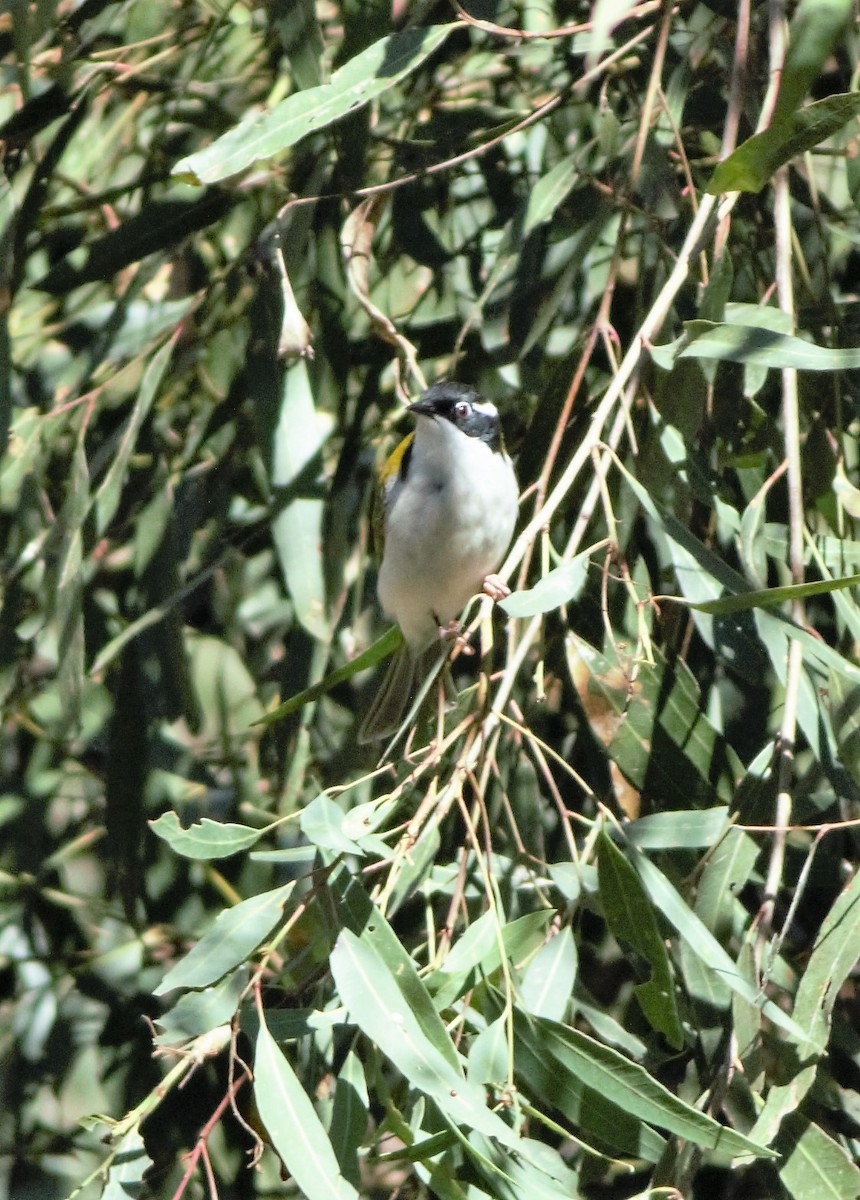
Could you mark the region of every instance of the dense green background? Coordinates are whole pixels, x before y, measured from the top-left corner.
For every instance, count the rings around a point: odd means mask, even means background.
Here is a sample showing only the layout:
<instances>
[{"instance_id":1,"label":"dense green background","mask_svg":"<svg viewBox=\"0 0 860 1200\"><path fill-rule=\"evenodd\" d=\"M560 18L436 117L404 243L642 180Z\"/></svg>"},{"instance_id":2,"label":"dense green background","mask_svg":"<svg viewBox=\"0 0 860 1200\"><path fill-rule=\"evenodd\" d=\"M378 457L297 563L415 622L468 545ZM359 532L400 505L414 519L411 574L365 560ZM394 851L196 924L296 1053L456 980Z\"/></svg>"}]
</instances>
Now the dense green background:
<instances>
[{"instance_id":1,"label":"dense green background","mask_svg":"<svg viewBox=\"0 0 860 1200\"><path fill-rule=\"evenodd\" d=\"M11 5L0 18L0 572L0 770L0 1198L348 1196L531 1199L661 1197L841 1200L860 1195L860 1036L858 1024L860 753L857 587L829 587L860 571L859 333L860 243L856 27L847 2L800 4L778 96L787 29L780 5L568 3L383 3L373 0L47 3ZM383 766L354 739L382 650L353 665L381 633L365 513L374 460L402 429L402 401L444 374L473 382L501 408L523 491L521 527L506 570L516 595L472 634L481 652L454 665L462 700L442 731L426 725ZM337 670L333 686L266 724L260 718Z\"/></svg>"}]
</instances>

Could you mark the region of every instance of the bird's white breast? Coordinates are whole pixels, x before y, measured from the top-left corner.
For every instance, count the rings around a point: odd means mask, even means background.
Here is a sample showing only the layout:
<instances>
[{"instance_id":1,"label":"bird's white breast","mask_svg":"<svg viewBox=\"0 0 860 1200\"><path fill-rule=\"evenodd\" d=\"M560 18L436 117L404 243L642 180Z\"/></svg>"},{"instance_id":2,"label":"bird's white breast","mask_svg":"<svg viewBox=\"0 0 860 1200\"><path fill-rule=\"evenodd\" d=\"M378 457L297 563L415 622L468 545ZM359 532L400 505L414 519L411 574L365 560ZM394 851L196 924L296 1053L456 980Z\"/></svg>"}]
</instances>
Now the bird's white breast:
<instances>
[{"instance_id":1,"label":"bird's white breast","mask_svg":"<svg viewBox=\"0 0 860 1200\"><path fill-rule=\"evenodd\" d=\"M418 421L407 483L397 479L390 489L386 504L385 549L378 582L379 599L385 612L399 623L407 642L417 651L437 637L437 627L457 619L471 596L480 591L485 577L498 567L509 544L517 517L518 489L510 460L477 438L467 436L448 421L421 417Z\"/></svg>"}]
</instances>

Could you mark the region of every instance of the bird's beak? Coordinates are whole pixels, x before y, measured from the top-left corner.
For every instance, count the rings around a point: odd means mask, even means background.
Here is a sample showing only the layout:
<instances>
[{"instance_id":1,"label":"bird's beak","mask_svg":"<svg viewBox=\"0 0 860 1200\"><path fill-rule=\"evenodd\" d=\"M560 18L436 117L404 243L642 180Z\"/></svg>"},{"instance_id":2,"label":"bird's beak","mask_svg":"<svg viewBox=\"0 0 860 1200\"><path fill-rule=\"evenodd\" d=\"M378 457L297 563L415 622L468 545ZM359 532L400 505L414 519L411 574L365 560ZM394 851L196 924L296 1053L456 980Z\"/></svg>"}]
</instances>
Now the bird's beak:
<instances>
[{"instance_id":1,"label":"bird's beak","mask_svg":"<svg viewBox=\"0 0 860 1200\"><path fill-rule=\"evenodd\" d=\"M420 398L418 401L414 402L407 406L407 411L419 415L433 417L437 416L433 403Z\"/></svg>"}]
</instances>

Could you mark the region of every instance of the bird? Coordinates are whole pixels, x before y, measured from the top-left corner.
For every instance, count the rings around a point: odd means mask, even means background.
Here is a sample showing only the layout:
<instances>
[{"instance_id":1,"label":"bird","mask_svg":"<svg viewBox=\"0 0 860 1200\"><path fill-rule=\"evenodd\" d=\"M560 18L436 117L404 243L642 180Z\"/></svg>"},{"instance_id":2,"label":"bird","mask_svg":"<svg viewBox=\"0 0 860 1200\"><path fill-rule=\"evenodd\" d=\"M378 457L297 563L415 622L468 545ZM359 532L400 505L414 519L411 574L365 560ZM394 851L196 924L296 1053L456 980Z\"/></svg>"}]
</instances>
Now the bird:
<instances>
[{"instance_id":1,"label":"bird","mask_svg":"<svg viewBox=\"0 0 860 1200\"><path fill-rule=\"evenodd\" d=\"M403 637L358 733L363 744L389 736L398 730L421 685L440 661L440 639L452 634L469 599L482 590L498 601L510 591L494 574L510 543L517 519L519 490L511 459L506 452L498 409L469 385L452 381L439 381L406 408L415 420L415 429L402 441L380 470L379 517L374 524L381 527L383 549L377 583L378 598L385 614L399 624Z\"/></svg>"}]
</instances>

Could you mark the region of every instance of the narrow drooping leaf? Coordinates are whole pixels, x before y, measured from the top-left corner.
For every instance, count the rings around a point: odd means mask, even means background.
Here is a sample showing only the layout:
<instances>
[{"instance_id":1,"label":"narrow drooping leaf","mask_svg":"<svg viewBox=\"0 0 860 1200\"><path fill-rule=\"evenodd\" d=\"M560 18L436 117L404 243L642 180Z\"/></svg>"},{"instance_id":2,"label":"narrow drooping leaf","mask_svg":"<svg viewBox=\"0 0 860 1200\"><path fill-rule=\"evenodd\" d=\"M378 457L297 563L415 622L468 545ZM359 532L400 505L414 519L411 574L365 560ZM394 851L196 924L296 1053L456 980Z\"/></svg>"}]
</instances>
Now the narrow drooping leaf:
<instances>
[{"instance_id":1,"label":"narrow drooping leaf","mask_svg":"<svg viewBox=\"0 0 860 1200\"><path fill-rule=\"evenodd\" d=\"M737 966L661 871L641 853L631 848L631 859L652 902L674 926L693 952L734 992L750 1003L758 1007L767 1018L786 1032L799 1044L807 1044L808 1033L774 1002L763 998L761 994L739 971Z\"/></svg>"},{"instance_id":2,"label":"narrow drooping leaf","mask_svg":"<svg viewBox=\"0 0 860 1200\"><path fill-rule=\"evenodd\" d=\"M772 1139L784 1115L796 1110L815 1080L821 1046L825 1044L829 1035L831 1015L838 992L860 959L860 876L856 872L835 901L821 925L795 997L794 1018L808 1032L809 1042L798 1047L799 1068L788 1082L774 1085L769 1092L754 1129L755 1136Z\"/></svg>"},{"instance_id":3,"label":"narrow drooping leaf","mask_svg":"<svg viewBox=\"0 0 860 1200\"><path fill-rule=\"evenodd\" d=\"M359 880L343 869L333 874L330 885L343 926L362 939L385 964L424 1035L454 1071L460 1071L460 1058L424 983L419 977L414 963L389 923L373 904Z\"/></svg>"},{"instance_id":4,"label":"narrow drooping leaf","mask_svg":"<svg viewBox=\"0 0 860 1200\"><path fill-rule=\"evenodd\" d=\"M324 639L328 637L322 551L323 500L316 479L318 472L313 466L330 429L330 421L315 408L307 364L301 360L292 364L284 371L280 410L271 448L272 482L276 511L272 524L272 532L286 583L295 604L299 620L312 636Z\"/></svg>"},{"instance_id":5,"label":"narrow drooping leaf","mask_svg":"<svg viewBox=\"0 0 860 1200\"><path fill-rule=\"evenodd\" d=\"M718 324L702 321L692 321L685 324L686 342L678 355L682 358L702 358L741 363L752 363L765 367L781 369L787 367L808 371L837 371L855 369L860 365L860 349L830 349L791 335L776 332L768 328L756 328L748 325ZM860 97L856 108L860 111Z\"/></svg>"},{"instance_id":6,"label":"narrow drooping leaf","mask_svg":"<svg viewBox=\"0 0 860 1200\"><path fill-rule=\"evenodd\" d=\"M331 966L340 995L349 1010L351 1018L394 1064L413 1088L433 1099L446 1119L467 1130L475 1128L514 1150L520 1147L520 1139L513 1129L487 1107L484 1090L466 1079L461 1068L455 1068L436 1049L426 1037L382 958L368 944L344 929L331 956Z\"/></svg>"},{"instance_id":7,"label":"narrow drooping leaf","mask_svg":"<svg viewBox=\"0 0 860 1200\"><path fill-rule=\"evenodd\" d=\"M621 852L605 833L601 833L598 844L598 868L601 901L608 924L621 943L642 957L649 966L651 978L635 987L635 994L644 1014L653 1027L664 1035L671 1045L679 1049L683 1044L683 1031L678 1010L673 971L655 915L636 872Z\"/></svg>"},{"instance_id":8,"label":"narrow drooping leaf","mask_svg":"<svg viewBox=\"0 0 860 1200\"><path fill-rule=\"evenodd\" d=\"M97 529L100 534L104 533L119 507L121 492L127 476L129 460L134 449L138 434L149 412L157 393L175 345L175 338L171 338L153 357L146 370L131 413L107 472L95 494L95 508Z\"/></svg>"},{"instance_id":9,"label":"narrow drooping leaf","mask_svg":"<svg viewBox=\"0 0 860 1200\"><path fill-rule=\"evenodd\" d=\"M745 142L717 167L705 190L713 194L735 191L760 192L779 168L790 160L825 141L851 121L860 111L860 97L855 93L827 97L795 112L784 121L773 125Z\"/></svg>"},{"instance_id":10,"label":"narrow drooping leaf","mask_svg":"<svg viewBox=\"0 0 860 1200\"><path fill-rule=\"evenodd\" d=\"M794 1200L853 1200L860 1195L860 1168L845 1149L819 1127L798 1112L788 1117L777 1145L784 1157L779 1171L780 1180Z\"/></svg>"},{"instance_id":11,"label":"narrow drooping leaf","mask_svg":"<svg viewBox=\"0 0 860 1200\"><path fill-rule=\"evenodd\" d=\"M361 1061L351 1049L346 1057L337 1077L329 1132L333 1148L342 1173L357 1190L361 1188L361 1179L358 1149L367 1135L368 1117L368 1096L367 1085Z\"/></svg>"},{"instance_id":12,"label":"narrow drooping leaf","mask_svg":"<svg viewBox=\"0 0 860 1200\"><path fill-rule=\"evenodd\" d=\"M707 848L715 844L728 827L729 808L721 806L699 811L687 811L679 810L654 813L638 819L625 826L625 838L642 850L653 849Z\"/></svg>"},{"instance_id":13,"label":"narrow drooping leaf","mask_svg":"<svg viewBox=\"0 0 860 1200\"><path fill-rule=\"evenodd\" d=\"M578 960L575 940L569 927L565 927L541 947L526 969L520 989L520 999L524 1008L531 1014L557 1020L563 1019L571 999L577 970Z\"/></svg>"},{"instance_id":14,"label":"narrow drooping leaf","mask_svg":"<svg viewBox=\"0 0 860 1200\"><path fill-rule=\"evenodd\" d=\"M257 1036L254 1069L254 1093L260 1116L276 1150L307 1200L358 1200L359 1193L342 1173L330 1140L308 1095L286 1058L276 1044L265 1023L261 1021Z\"/></svg>"},{"instance_id":15,"label":"narrow drooping leaf","mask_svg":"<svg viewBox=\"0 0 860 1200\"><path fill-rule=\"evenodd\" d=\"M273 928L282 915L284 907L295 885L291 882L281 887L247 899L234 906L219 913L212 926L192 948L169 972L155 990L155 994L162 995L178 987L200 988L215 982L229 971L246 961Z\"/></svg>"},{"instance_id":16,"label":"narrow drooping leaf","mask_svg":"<svg viewBox=\"0 0 860 1200\"><path fill-rule=\"evenodd\" d=\"M330 82L294 93L268 113L253 112L237 126L207 147L178 162L172 173L199 183L212 183L237 173L256 161L281 152L308 135L357 110L390 88L406 75L417 68L448 35L455 26L450 24L410 29L377 41L334 73Z\"/></svg>"},{"instance_id":17,"label":"narrow drooping leaf","mask_svg":"<svg viewBox=\"0 0 860 1200\"><path fill-rule=\"evenodd\" d=\"M571 190L576 182L579 173L573 158L565 158L558 163L539 179L529 196L523 226L523 236L528 236L531 231L549 220Z\"/></svg>"},{"instance_id":18,"label":"narrow drooping leaf","mask_svg":"<svg viewBox=\"0 0 860 1200\"><path fill-rule=\"evenodd\" d=\"M517 1032L530 1027L546 1051L564 1072L568 1072L590 1089L633 1117L665 1129L700 1146L708 1148L728 1157L741 1156L776 1157L772 1152L685 1103L651 1077L643 1067L581 1032L553 1022L532 1018L514 1013Z\"/></svg>"}]
</instances>

